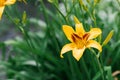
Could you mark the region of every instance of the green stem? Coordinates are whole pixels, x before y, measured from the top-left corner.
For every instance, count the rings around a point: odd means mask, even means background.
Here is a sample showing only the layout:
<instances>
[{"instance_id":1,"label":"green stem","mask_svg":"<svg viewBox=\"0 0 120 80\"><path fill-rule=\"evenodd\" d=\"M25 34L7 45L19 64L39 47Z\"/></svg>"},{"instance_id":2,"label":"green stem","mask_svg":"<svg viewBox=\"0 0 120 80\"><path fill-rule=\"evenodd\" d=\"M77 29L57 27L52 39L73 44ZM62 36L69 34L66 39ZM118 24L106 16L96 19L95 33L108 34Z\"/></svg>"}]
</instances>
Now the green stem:
<instances>
[{"instance_id":1,"label":"green stem","mask_svg":"<svg viewBox=\"0 0 120 80\"><path fill-rule=\"evenodd\" d=\"M84 21L85 18L83 12L82 5L79 4L80 9L82 16L83 24L84 26L85 19ZM85 29L86 29L86 28L85 27Z\"/></svg>"},{"instance_id":2,"label":"green stem","mask_svg":"<svg viewBox=\"0 0 120 80\"><path fill-rule=\"evenodd\" d=\"M11 16L10 17L7 11L5 11L5 14L8 18L9 19L17 26L18 26Z\"/></svg>"},{"instance_id":3,"label":"green stem","mask_svg":"<svg viewBox=\"0 0 120 80\"><path fill-rule=\"evenodd\" d=\"M94 23L94 26L97 27L96 19L94 15L92 15L88 10L87 12L91 19Z\"/></svg>"},{"instance_id":4,"label":"green stem","mask_svg":"<svg viewBox=\"0 0 120 80\"><path fill-rule=\"evenodd\" d=\"M120 1L118 0L117 1L119 5L120 8Z\"/></svg>"},{"instance_id":5,"label":"green stem","mask_svg":"<svg viewBox=\"0 0 120 80\"><path fill-rule=\"evenodd\" d=\"M100 59L101 65L101 67L103 71L103 76L104 74L105 75L105 74L104 66L102 56L99 56L101 57L97 59ZM106 77L104 76L104 78L105 80L105 78Z\"/></svg>"},{"instance_id":6,"label":"green stem","mask_svg":"<svg viewBox=\"0 0 120 80\"><path fill-rule=\"evenodd\" d=\"M67 19L58 8L55 4L54 6L60 14L64 19L67 24L68 24L68 20Z\"/></svg>"},{"instance_id":7,"label":"green stem","mask_svg":"<svg viewBox=\"0 0 120 80\"><path fill-rule=\"evenodd\" d=\"M71 56L69 55L68 54L68 58L70 66L72 78L71 80L76 80L74 68L74 64L72 62Z\"/></svg>"},{"instance_id":8,"label":"green stem","mask_svg":"<svg viewBox=\"0 0 120 80\"><path fill-rule=\"evenodd\" d=\"M5 11L6 16L19 28L23 35L26 41L27 45L31 48L31 53L34 49L34 45L32 43L31 39L26 30L25 31L20 23L18 24L16 24L16 23L12 17L8 15L10 14L7 13L7 11ZM39 63L36 58L37 57L34 57L36 62L37 67L39 72L40 72L39 66L38 63ZM34 54L32 55L34 56Z\"/></svg>"},{"instance_id":9,"label":"green stem","mask_svg":"<svg viewBox=\"0 0 120 80\"><path fill-rule=\"evenodd\" d=\"M54 27L52 27L51 22L49 21L49 18L47 12L46 12L46 8L42 0L41 0L41 4L43 9L43 13L45 18L45 20L47 24L48 32L51 33L50 36L53 37L52 39L53 39L53 41L55 44L56 45L56 49L59 54L59 51L60 51L59 45L58 45L57 39L55 38L55 31L54 31ZM61 13L62 16L65 18L66 21L66 19L63 14ZM54 5L57 8L57 6L56 5ZM50 25L51 27L49 27ZM54 36L54 37L53 36Z\"/></svg>"},{"instance_id":10,"label":"green stem","mask_svg":"<svg viewBox=\"0 0 120 80\"><path fill-rule=\"evenodd\" d=\"M81 59L82 65L84 69L88 80L91 80L90 77L87 66L86 66L84 58L82 57Z\"/></svg>"},{"instance_id":11,"label":"green stem","mask_svg":"<svg viewBox=\"0 0 120 80\"><path fill-rule=\"evenodd\" d=\"M65 0L64 4L65 2L65 6L66 12L68 11L67 6L67 1L69 0Z\"/></svg>"},{"instance_id":12,"label":"green stem","mask_svg":"<svg viewBox=\"0 0 120 80\"><path fill-rule=\"evenodd\" d=\"M91 14L89 10L85 10L88 14L93 22L95 27L97 27L97 24L95 15L93 14L95 6L91 5L92 9L92 13ZM82 9L83 9L83 6L79 4ZM83 11L82 10L82 12L83 12Z\"/></svg>"},{"instance_id":13,"label":"green stem","mask_svg":"<svg viewBox=\"0 0 120 80\"><path fill-rule=\"evenodd\" d=\"M68 10L66 17L70 16L69 15L72 11L75 6L75 4L74 2L71 8L69 12Z\"/></svg>"},{"instance_id":14,"label":"green stem","mask_svg":"<svg viewBox=\"0 0 120 80\"><path fill-rule=\"evenodd\" d=\"M90 49L90 50L94 55L98 64L98 66L102 76L102 80L105 80L104 74L103 70L104 71L100 62L97 56L95 51L92 49Z\"/></svg>"},{"instance_id":15,"label":"green stem","mask_svg":"<svg viewBox=\"0 0 120 80\"><path fill-rule=\"evenodd\" d=\"M2 55L2 59L0 59L4 61L6 57L6 51L5 44L0 42L0 46Z\"/></svg>"}]
</instances>

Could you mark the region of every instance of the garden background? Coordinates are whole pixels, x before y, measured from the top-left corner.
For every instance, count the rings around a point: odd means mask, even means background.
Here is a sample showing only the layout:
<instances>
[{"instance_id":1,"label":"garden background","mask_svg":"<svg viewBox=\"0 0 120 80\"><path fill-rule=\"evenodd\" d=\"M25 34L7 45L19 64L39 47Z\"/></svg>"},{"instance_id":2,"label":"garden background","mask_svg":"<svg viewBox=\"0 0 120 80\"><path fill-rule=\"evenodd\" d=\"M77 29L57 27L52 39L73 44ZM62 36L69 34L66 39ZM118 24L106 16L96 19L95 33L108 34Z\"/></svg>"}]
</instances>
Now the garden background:
<instances>
[{"instance_id":1,"label":"garden background","mask_svg":"<svg viewBox=\"0 0 120 80\"><path fill-rule=\"evenodd\" d=\"M0 21L0 80L120 80L120 24L120 0L16 0L16 3L11 5L5 6L5 8ZM86 49L81 59L78 62L72 55L72 51L65 53L61 59L60 54L61 50L64 45L70 42L66 37L61 26L65 25L69 25L75 27L74 17L75 15L83 25L86 31L88 31L92 28L96 27L101 29L102 33L96 40L102 45L106 39L105 45L102 46L102 52L98 53L97 49L92 48L92 50ZM95 55L91 52L94 51ZM101 57L97 57L98 54Z\"/></svg>"}]
</instances>

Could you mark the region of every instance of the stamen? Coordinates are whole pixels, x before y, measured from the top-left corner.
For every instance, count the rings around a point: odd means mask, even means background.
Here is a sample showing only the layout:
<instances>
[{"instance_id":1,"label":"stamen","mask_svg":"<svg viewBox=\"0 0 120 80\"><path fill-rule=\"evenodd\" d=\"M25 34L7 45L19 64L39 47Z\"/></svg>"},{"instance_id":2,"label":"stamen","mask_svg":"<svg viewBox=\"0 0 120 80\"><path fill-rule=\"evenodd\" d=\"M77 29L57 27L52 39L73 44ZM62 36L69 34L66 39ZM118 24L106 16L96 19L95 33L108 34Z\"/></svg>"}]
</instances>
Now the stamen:
<instances>
[{"instance_id":1,"label":"stamen","mask_svg":"<svg viewBox=\"0 0 120 80\"><path fill-rule=\"evenodd\" d=\"M76 45L78 49L80 49L84 47L83 39L78 35L74 33L73 32L72 36L71 36L73 41Z\"/></svg>"},{"instance_id":2,"label":"stamen","mask_svg":"<svg viewBox=\"0 0 120 80\"><path fill-rule=\"evenodd\" d=\"M83 39L76 34L74 32L71 36L71 37L74 43L75 42L76 43L78 41Z\"/></svg>"},{"instance_id":3,"label":"stamen","mask_svg":"<svg viewBox=\"0 0 120 80\"><path fill-rule=\"evenodd\" d=\"M88 38L90 35L91 34L88 33L84 34L83 38L84 40L88 40Z\"/></svg>"},{"instance_id":4,"label":"stamen","mask_svg":"<svg viewBox=\"0 0 120 80\"><path fill-rule=\"evenodd\" d=\"M75 38L74 35L71 35L71 37L73 41L74 42L75 42Z\"/></svg>"},{"instance_id":5,"label":"stamen","mask_svg":"<svg viewBox=\"0 0 120 80\"><path fill-rule=\"evenodd\" d=\"M77 35L78 34L73 33L73 35L75 38L82 39L82 38Z\"/></svg>"}]
</instances>

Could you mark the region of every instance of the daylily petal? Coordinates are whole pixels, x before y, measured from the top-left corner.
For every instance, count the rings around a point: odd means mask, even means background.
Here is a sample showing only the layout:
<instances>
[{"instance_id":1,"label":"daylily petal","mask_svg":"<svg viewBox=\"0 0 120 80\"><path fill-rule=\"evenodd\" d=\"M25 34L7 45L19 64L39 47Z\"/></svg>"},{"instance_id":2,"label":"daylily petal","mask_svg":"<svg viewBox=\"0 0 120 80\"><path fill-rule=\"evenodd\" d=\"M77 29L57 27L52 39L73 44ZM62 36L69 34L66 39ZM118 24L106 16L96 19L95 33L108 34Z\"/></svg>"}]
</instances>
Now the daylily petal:
<instances>
[{"instance_id":1,"label":"daylily petal","mask_svg":"<svg viewBox=\"0 0 120 80\"><path fill-rule=\"evenodd\" d=\"M76 48L73 49L73 55L76 60L79 61L79 60L82 56L85 49L85 47L84 47L80 49Z\"/></svg>"},{"instance_id":2,"label":"daylily petal","mask_svg":"<svg viewBox=\"0 0 120 80\"><path fill-rule=\"evenodd\" d=\"M73 50L74 46L74 44L73 43L69 43L69 44L64 45L61 51L60 56L62 58L63 58L63 54L71 50Z\"/></svg>"},{"instance_id":3,"label":"daylily petal","mask_svg":"<svg viewBox=\"0 0 120 80\"><path fill-rule=\"evenodd\" d=\"M4 6L5 0L0 0L0 7Z\"/></svg>"},{"instance_id":4,"label":"daylily petal","mask_svg":"<svg viewBox=\"0 0 120 80\"><path fill-rule=\"evenodd\" d=\"M3 4L8 5L10 5L15 3L17 1L15 0L5 0L7 1Z\"/></svg>"},{"instance_id":5,"label":"daylily petal","mask_svg":"<svg viewBox=\"0 0 120 80\"><path fill-rule=\"evenodd\" d=\"M76 30L77 34L80 34L78 35L83 36L85 32L84 28L83 27L82 23L78 24L76 24Z\"/></svg>"},{"instance_id":6,"label":"daylily petal","mask_svg":"<svg viewBox=\"0 0 120 80\"><path fill-rule=\"evenodd\" d=\"M72 37L72 33L73 35L74 31L72 27L67 25L63 25L63 27L62 27L65 34L69 41L70 40L72 42L73 42Z\"/></svg>"},{"instance_id":7,"label":"daylily petal","mask_svg":"<svg viewBox=\"0 0 120 80\"><path fill-rule=\"evenodd\" d=\"M1 18L5 7L3 6L4 7L0 7L0 20Z\"/></svg>"},{"instance_id":8,"label":"daylily petal","mask_svg":"<svg viewBox=\"0 0 120 80\"><path fill-rule=\"evenodd\" d=\"M76 24L80 24L81 22L76 18L78 17L74 16L74 21Z\"/></svg>"},{"instance_id":9,"label":"daylily petal","mask_svg":"<svg viewBox=\"0 0 120 80\"><path fill-rule=\"evenodd\" d=\"M101 29L97 28L93 28L87 33L90 33L90 35L88 39L89 40L95 38L101 34L102 33Z\"/></svg>"},{"instance_id":10,"label":"daylily petal","mask_svg":"<svg viewBox=\"0 0 120 80\"><path fill-rule=\"evenodd\" d=\"M102 47L97 41L93 40L89 40L86 45L86 48L88 48L92 47L97 49L101 52L102 51Z\"/></svg>"}]
</instances>

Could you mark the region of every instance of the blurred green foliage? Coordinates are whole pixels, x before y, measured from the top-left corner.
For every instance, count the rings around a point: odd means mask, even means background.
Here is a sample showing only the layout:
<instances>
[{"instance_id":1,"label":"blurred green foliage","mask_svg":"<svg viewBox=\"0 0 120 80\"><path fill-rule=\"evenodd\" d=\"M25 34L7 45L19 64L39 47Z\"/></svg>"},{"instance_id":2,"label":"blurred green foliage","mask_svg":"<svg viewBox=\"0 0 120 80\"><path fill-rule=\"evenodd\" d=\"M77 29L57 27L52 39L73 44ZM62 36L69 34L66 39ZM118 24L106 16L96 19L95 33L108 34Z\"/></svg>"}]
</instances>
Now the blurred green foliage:
<instances>
[{"instance_id":1,"label":"blurred green foliage","mask_svg":"<svg viewBox=\"0 0 120 80\"><path fill-rule=\"evenodd\" d=\"M27 4L22 3L18 2L15 4L11 6L7 6L3 15L3 19L0 22L0 36L5 38L4 33L5 32L11 32L13 28L15 30L13 33L18 35L14 35L14 40L13 38L5 40L0 42L0 50L1 54L0 61L0 80L112 80L116 77L120 80L120 75L115 75L113 78L112 74L116 71L120 71L120 61L119 63L120 57L120 32L119 34L120 28L120 4L119 0L102 0L98 3L94 4L94 0L84 0L84 6L82 6L79 2L79 0L60 0L62 1L54 0L50 0L46 1L40 0L27 0ZM111 30L114 30L114 34L112 38L108 44L103 47L103 50L101 54L99 59L101 66L103 72L101 73L99 69L99 65L94 55L88 50L86 50L81 60L80 61L76 61L72 56L71 52L69 52L63 56L66 58L61 59L60 56L60 51L63 45L67 43L68 41L65 36L62 30L62 25L65 25L63 24L74 26L75 22L74 24L73 17L74 15L78 17L78 19L82 22L85 27L87 31L92 27L97 27L101 28L103 32L102 35L101 44L105 39L108 34ZM2 78L1 75L6 77Z\"/></svg>"}]
</instances>

